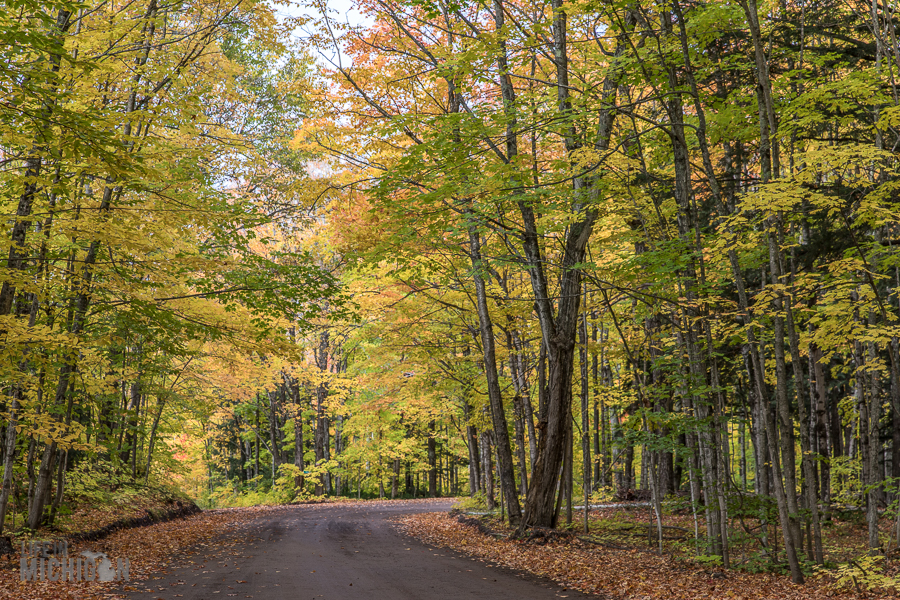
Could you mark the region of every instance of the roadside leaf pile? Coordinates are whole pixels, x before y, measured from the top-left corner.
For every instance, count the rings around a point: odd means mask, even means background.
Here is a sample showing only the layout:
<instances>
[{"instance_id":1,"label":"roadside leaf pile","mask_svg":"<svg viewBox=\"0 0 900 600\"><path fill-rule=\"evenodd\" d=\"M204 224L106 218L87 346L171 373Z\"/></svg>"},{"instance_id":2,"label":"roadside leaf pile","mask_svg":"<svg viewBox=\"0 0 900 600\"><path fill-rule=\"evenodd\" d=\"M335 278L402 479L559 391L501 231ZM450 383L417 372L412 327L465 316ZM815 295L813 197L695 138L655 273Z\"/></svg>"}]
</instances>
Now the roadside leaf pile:
<instances>
[{"instance_id":1,"label":"roadside leaf pile","mask_svg":"<svg viewBox=\"0 0 900 600\"><path fill-rule=\"evenodd\" d=\"M787 577L771 574L753 574L713 569L632 548L620 550L594 546L575 540L568 542L551 541L545 545L531 544L481 533L475 528L442 512L403 516L397 521L402 531L427 543L466 553L479 559L551 579L568 588L619 600L639 600L662 599L670 600L707 599L756 600L806 600L832 598L885 598L897 596L883 593L859 593L852 589L837 590L823 579L810 579L804 587L792 584Z\"/></svg>"},{"instance_id":2,"label":"roadside leaf pile","mask_svg":"<svg viewBox=\"0 0 900 600\"><path fill-rule=\"evenodd\" d=\"M137 529L124 529L98 541L69 543L68 554L74 556L85 550L106 553L110 558L127 557L130 561L130 582L74 582L20 581L18 546L12 560L0 561L0 598L20 600L104 600L122 597L119 592L137 590L154 591L150 574L163 575L170 566L200 552L206 553L212 548L219 552L226 551L241 540L244 525L273 508L268 506L242 509L227 509L204 512L188 518L171 521Z\"/></svg>"}]
</instances>

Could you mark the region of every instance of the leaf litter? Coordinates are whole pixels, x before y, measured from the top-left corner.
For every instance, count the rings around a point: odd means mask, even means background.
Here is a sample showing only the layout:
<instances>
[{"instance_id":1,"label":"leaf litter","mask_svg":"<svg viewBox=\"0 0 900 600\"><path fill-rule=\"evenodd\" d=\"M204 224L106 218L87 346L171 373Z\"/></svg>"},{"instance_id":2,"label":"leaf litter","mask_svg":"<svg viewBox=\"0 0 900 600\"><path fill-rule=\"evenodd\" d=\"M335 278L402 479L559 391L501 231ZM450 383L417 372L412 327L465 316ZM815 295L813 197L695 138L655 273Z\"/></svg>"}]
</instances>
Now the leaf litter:
<instances>
[{"instance_id":1,"label":"leaf litter","mask_svg":"<svg viewBox=\"0 0 900 600\"><path fill-rule=\"evenodd\" d=\"M810 577L804 585L793 584L786 576L769 573L752 573L708 567L642 549L627 547L613 548L586 543L571 535L549 536L541 543L534 543L534 539L516 540L502 534L491 533L470 523L471 519L458 519L446 513L422 513L396 518L397 527L404 533L432 545L462 552L484 562L490 562L550 579L567 588L616 600L818 600L837 598L844 600L898 597L876 592L858 592L852 589L837 589L824 577Z\"/></svg>"},{"instance_id":2,"label":"leaf litter","mask_svg":"<svg viewBox=\"0 0 900 600\"><path fill-rule=\"evenodd\" d=\"M0 599L29 600L108 600L124 597L121 592L141 590L148 592L156 591L151 576L159 577L191 557L203 553L203 563L215 560L216 556L233 555L235 547L244 544L242 532L249 523L274 507L261 506L248 508L205 511L185 518L158 523L144 527L118 530L101 540L86 542L69 542L68 554L71 558L86 550L105 553L114 561L118 558L128 558L130 562L130 582L71 581L20 581L20 549L17 544L12 559L0 560Z\"/></svg>"}]
</instances>

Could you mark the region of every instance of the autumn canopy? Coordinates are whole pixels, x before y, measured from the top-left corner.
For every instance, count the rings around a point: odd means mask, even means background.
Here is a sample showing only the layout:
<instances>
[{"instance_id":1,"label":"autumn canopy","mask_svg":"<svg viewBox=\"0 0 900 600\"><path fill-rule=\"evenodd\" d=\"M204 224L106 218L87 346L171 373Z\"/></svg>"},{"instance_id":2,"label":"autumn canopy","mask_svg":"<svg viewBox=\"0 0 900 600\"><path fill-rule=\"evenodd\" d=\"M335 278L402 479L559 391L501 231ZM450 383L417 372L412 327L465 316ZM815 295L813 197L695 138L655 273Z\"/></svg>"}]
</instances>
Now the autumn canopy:
<instances>
[{"instance_id":1,"label":"autumn canopy","mask_svg":"<svg viewBox=\"0 0 900 600\"><path fill-rule=\"evenodd\" d=\"M517 1L357 0L350 17L325 2L26 0L0 3L0 530L55 524L83 502L115 502L122 489L177 488L208 507L328 497L471 496L467 505L499 512L517 536L579 520L578 505L639 498L649 504L649 537L662 553L666 526L687 528L678 551L727 567L785 572L798 584L818 568L862 561L879 574L900 544L900 94L900 50L891 7L882 3L737 0ZM828 537L842 513L857 524L853 549Z\"/></svg>"}]
</instances>

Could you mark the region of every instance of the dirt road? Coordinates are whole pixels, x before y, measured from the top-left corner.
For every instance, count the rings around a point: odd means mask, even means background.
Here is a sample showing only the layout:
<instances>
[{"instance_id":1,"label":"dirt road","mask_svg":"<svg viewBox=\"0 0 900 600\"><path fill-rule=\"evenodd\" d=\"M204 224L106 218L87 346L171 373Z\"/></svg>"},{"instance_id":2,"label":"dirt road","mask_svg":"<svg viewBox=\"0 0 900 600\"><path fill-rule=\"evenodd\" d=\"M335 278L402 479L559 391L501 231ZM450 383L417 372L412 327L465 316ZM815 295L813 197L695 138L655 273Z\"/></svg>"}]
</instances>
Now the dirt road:
<instances>
[{"instance_id":1,"label":"dirt road","mask_svg":"<svg viewBox=\"0 0 900 600\"><path fill-rule=\"evenodd\" d=\"M149 581L132 583L137 590L125 592L128 598L143 599L223 600L233 598L304 600L327 599L408 600L433 599L537 600L563 597L590 598L548 581L477 561L460 554L426 545L399 533L389 520L401 514L450 510L450 501L413 501L283 507L267 513L246 525L238 536L186 558L174 558L168 572L155 574Z\"/></svg>"}]
</instances>

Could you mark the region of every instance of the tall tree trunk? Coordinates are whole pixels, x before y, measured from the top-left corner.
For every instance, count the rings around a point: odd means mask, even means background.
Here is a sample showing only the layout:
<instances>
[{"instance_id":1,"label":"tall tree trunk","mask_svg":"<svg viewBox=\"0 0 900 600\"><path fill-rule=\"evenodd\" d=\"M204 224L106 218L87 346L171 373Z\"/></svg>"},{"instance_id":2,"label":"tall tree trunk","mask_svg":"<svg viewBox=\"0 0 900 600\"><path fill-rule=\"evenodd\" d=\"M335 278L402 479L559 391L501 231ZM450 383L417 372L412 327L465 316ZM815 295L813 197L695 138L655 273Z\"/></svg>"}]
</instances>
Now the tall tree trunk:
<instances>
[{"instance_id":1,"label":"tall tree trunk","mask_svg":"<svg viewBox=\"0 0 900 600\"><path fill-rule=\"evenodd\" d=\"M520 533L530 526L550 526L553 520L557 482L565 451L566 430L571 419L572 381L581 289L582 272L578 267L582 262L598 214L591 201L573 204L573 213L584 217L569 224L565 238L561 240L562 256L557 294L550 293L541 247L540 236L532 203L524 200L518 203L524 226L523 248L535 298L535 304L543 341L546 345L549 369L546 413L542 413L541 432L537 459L534 464L521 526ZM552 0L554 61L556 69L558 110L565 120L571 111L567 39L567 15L562 0ZM600 111L591 148L600 153L607 151L616 112L614 108L619 79L619 59L626 47L625 39L618 39L614 59L603 85L603 106L608 107ZM573 181L574 198L596 200L601 192L588 177L576 177ZM582 146L575 140L574 124L564 135L566 150L571 156L577 153ZM626 16L626 27L634 26L635 17L630 10ZM558 295L555 317L551 298ZM509 77L501 77L501 83L511 86Z\"/></svg>"},{"instance_id":2,"label":"tall tree trunk","mask_svg":"<svg viewBox=\"0 0 900 600\"><path fill-rule=\"evenodd\" d=\"M470 254L476 291L476 304L479 322L479 330L482 347L484 372L486 377L491 418L498 459L498 469L503 493L508 505L510 524L518 524L521 517L521 513L515 481L515 475L506 417L498 376L493 324L487 302L486 284L481 271L486 268L482 261L480 236L474 222L469 223L469 238Z\"/></svg>"},{"instance_id":3,"label":"tall tree trunk","mask_svg":"<svg viewBox=\"0 0 900 600\"><path fill-rule=\"evenodd\" d=\"M304 476L305 468L305 450L303 430L303 413L300 395L299 382L296 378L290 377L290 389L294 415L294 464L298 470L298 474L295 480L295 487L302 493L304 489L305 480Z\"/></svg>"},{"instance_id":4,"label":"tall tree trunk","mask_svg":"<svg viewBox=\"0 0 900 600\"><path fill-rule=\"evenodd\" d=\"M277 467L282 462L279 450L278 429L278 421L279 405L276 392L266 390L266 392L269 402L269 427L270 449L272 455L273 469L272 479L275 480Z\"/></svg>"},{"instance_id":5,"label":"tall tree trunk","mask_svg":"<svg viewBox=\"0 0 900 600\"><path fill-rule=\"evenodd\" d=\"M7 511L9 498L12 490L13 470L15 458L16 438L16 427L18 420L19 402L18 404L20 390L16 388L10 398L10 408L4 443L3 467L4 471L2 487L0 491L0 534L2 534Z\"/></svg>"},{"instance_id":6,"label":"tall tree trunk","mask_svg":"<svg viewBox=\"0 0 900 600\"><path fill-rule=\"evenodd\" d=\"M493 466L493 461L491 447L491 440L488 432L482 431L480 435L481 440L482 476L482 488L484 492L488 510L494 510L496 503L494 493Z\"/></svg>"},{"instance_id":7,"label":"tall tree trunk","mask_svg":"<svg viewBox=\"0 0 900 600\"><path fill-rule=\"evenodd\" d=\"M467 400L464 397L462 401L467 442L467 446L469 453L469 475L470 495L474 495L480 491L481 472L480 471L479 442L476 428L471 421L471 408Z\"/></svg>"},{"instance_id":8,"label":"tall tree trunk","mask_svg":"<svg viewBox=\"0 0 900 600\"><path fill-rule=\"evenodd\" d=\"M603 487L607 486L606 476L601 474L601 467L605 471L605 461L600 460L605 457L605 453L601 453L601 438L605 429L605 420L602 420L602 414L600 390L598 356L596 352L592 356L591 366L592 370L593 398L593 422L594 426L593 439L593 450L594 454L593 471L593 481L595 486ZM592 325L592 341L596 343L598 340L597 335L598 329L596 325Z\"/></svg>"},{"instance_id":9,"label":"tall tree trunk","mask_svg":"<svg viewBox=\"0 0 900 600\"><path fill-rule=\"evenodd\" d=\"M592 487L591 474L591 443L589 409L588 347L587 326L587 316L586 312L582 314L580 332L580 364L581 386L580 394L581 416L581 442L583 477L582 481L586 498L590 495Z\"/></svg>"},{"instance_id":10,"label":"tall tree trunk","mask_svg":"<svg viewBox=\"0 0 900 600\"><path fill-rule=\"evenodd\" d=\"M24 160L24 188L18 202L13 225L10 232L8 256L6 262L6 268L11 271L24 271L30 264L25 248L26 235L33 225L30 219L33 211L34 200L40 186L38 180L43 166L45 147L45 139L52 136L51 130L54 126L51 120L59 97L59 83L56 77L59 73L62 61L64 41L71 24L72 11L58 10L54 26L54 38L55 51L50 56L49 71L51 75L49 88L44 98L38 118L40 130L35 138L31 154ZM0 287L0 316L11 314L16 293L16 285L7 279Z\"/></svg>"},{"instance_id":11,"label":"tall tree trunk","mask_svg":"<svg viewBox=\"0 0 900 600\"><path fill-rule=\"evenodd\" d=\"M396 499L398 492L399 479L400 475L400 458L394 458L392 468L391 493L391 499Z\"/></svg>"},{"instance_id":12,"label":"tall tree trunk","mask_svg":"<svg viewBox=\"0 0 900 600\"><path fill-rule=\"evenodd\" d=\"M431 497L437 497L438 493L437 486L437 466L435 421L430 421L428 426L429 430L428 444L427 448L429 469L428 474L428 492Z\"/></svg>"},{"instance_id":13,"label":"tall tree trunk","mask_svg":"<svg viewBox=\"0 0 900 600\"><path fill-rule=\"evenodd\" d=\"M93 269L101 242L94 240L90 245L82 264L80 277L78 283L72 282L73 288L79 290L71 304L72 316L68 331L75 337L83 331L90 303L93 279ZM30 529L37 529L43 518L43 512L49 490L53 472L53 462L57 448L57 442L54 438L46 447L34 490L35 494L29 506L28 525ZM72 397L68 394L70 382L75 372L76 357L72 357L61 366L52 406L61 407L68 396L69 400L66 412L68 420L71 411ZM101 215L107 215L114 198L120 194L121 190L106 186L98 210Z\"/></svg>"},{"instance_id":14,"label":"tall tree trunk","mask_svg":"<svg viewBox=\"0 0 900 600\"><path fill-rule=\"evenodd\" d=\"M23 389L19 386L13 386L10 396L8 419L4 440L3 455L3 473L2 488L0 488L0 534L2 534L8 507L9 498L12 491L17 435L16 427L18 423L19 402ZM38 308L38 299L36 295L33 300L29 317L29 328L33 328L36 323ZM24 361L20 366L20 370L24 370L25 366Z\"/></svg>"},{"instance_id":15,"label":"tall tree trunk","mask_svg":"<svg viewBox=\"0 0 900 600\"><path fill-rule=\"evenodd\" d=\"M327 399L328 389L326 383L320 382L316 387L316 406L314 444L316 466L320 467L326 459L327 431L326 408L325 404ZM315 352L316 365L322 377L327 372L329 364L328 358L329 338L329 332L325 330L320 333L318 346ZM317 477L314 494L318 496L325 495L326 485L325 477L320 473Z\"/></svg>"},{"instance_id":16,"label":"tall tree trunk","mask_svg":"<svg viewBox=\"0 0 900 600\"><path fill-rule=\"evenodd\" d=\"M827 396L824 372L822 364L823 356L818 346L811 344L809 350L809 356L811 379L815 380L810 388L814 390L815 406L815 415L816 451L818 455L819 474L818 478L819 486L818 498L827 505L830 501L830 458L832 454L829 445L828 411L827 406Z\"/></svg>"},{"instance_id":17,"label":"tall tree trunk","mask_svg":"<svg viewBox=\"0 0 900 600\"><path fill-rule=\"evenodd\" d=\"M57 513L63 497L65 475L68 459L68 450L60 450L57 460L56 490L48 518L48 524L52 526L54 524Z\"/></svg>"},{"instance_id":18,"label":"tall tree trunk","mask_svg":"<svg viewBox=\"0 0 900 600\"><path fill-rule=\"evenodd\" d=\"M525 365L522 356L522 348L516 333L511 328L507 333L507 346L510 354L509 364L515 392L513 400L514 419L514 431L516 439L520 478L520 492L523 496L527 493L528 463L526 459L525 432L526 424L529 428L529 434L531 443L530 450L533 458L536 451L536 443L533 422L527 402L529 392L525 372Z\"/></svg>"},{"instance_id":19,"label":"tall tree trunk","mask_svg":"<svg viewBox=\"0 0 900 600\"><path fill-rule=\"evenodd\" d=\"M149 481L150 472L152 461L152 457L158 428L164 408L166 403L167 397L166 393L161 393L157 398L157 409L151 429L148 445L148 449L145 473L145 482Z\"/></svg>"}]
</instances>

